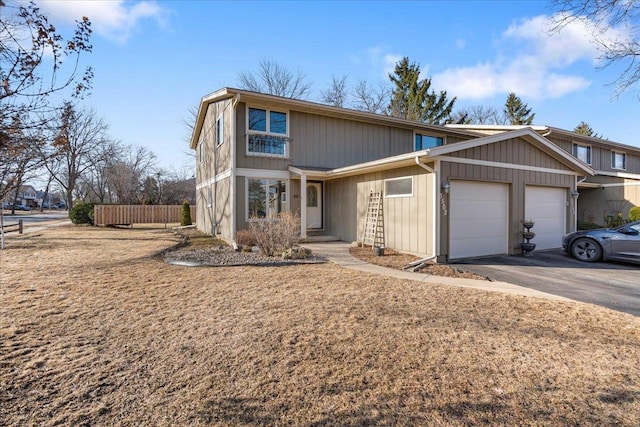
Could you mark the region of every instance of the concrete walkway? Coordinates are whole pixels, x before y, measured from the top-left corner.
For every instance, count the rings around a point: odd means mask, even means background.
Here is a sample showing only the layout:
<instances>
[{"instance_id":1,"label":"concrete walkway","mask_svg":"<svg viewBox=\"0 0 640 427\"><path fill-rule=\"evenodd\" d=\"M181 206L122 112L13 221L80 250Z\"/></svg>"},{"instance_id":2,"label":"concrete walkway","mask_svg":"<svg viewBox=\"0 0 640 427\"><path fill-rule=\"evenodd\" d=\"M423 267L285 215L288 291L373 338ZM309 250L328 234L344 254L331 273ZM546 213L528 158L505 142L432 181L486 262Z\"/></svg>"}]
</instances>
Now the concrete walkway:
<instances>
[{"instance_id":1,"label":"concrete walkway","mask_svg":"<svg viewBox=\"0 0 640 427\"><path fill-rule=\"evenodd\" d=\"M343 242L324 242L322 243L306 243L302 245L312 250L314 254L324 256L331 262L350 269L391 277L428 283L462 287L509 294L535 297L563 301L572 301L571 299L527 288L504 282L447 277L397 270L368 263L352 256L349 252L350 244Z\"/></svg>"}]
</instances>

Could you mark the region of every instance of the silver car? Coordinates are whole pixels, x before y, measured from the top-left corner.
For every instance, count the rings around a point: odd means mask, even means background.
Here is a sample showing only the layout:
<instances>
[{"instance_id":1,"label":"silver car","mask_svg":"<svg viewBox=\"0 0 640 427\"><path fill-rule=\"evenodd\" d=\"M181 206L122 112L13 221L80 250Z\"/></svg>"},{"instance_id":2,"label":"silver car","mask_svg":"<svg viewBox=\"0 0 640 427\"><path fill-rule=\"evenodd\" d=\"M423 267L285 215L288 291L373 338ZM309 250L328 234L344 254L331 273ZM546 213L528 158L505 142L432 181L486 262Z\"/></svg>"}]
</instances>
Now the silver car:
<instances>
[{"instance_id":1,"label":"silver car","mask_svg":"<svg viewBox=\"0 0 640 427\"><path fill-rule=\"evenodd\" d=\"M578 260L588 262L596 262L600 260L613 260L640 263L640 221L635 221L616 228L588 230L574 232L564 235L562 239L562 246L564 251L570 254Z\"/></svg>"}]
</instances>

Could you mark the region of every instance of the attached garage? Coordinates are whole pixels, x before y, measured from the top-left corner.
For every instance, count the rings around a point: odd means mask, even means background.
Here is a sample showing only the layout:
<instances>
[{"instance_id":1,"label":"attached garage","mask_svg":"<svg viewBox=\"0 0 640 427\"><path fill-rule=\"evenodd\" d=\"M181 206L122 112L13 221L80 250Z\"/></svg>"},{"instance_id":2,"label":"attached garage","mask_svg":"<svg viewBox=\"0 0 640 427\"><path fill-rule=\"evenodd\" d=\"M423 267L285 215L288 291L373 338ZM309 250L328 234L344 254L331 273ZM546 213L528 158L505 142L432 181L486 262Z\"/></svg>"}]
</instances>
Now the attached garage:
<instances>
[{"instance_id":1,"label":"attached garage","mask_svg":"<svg viewBox=\"0 0 640 427\"><path fill-rule=\"evenodd\" d=\"M532 230L536 235L532 242L536 244L536 250L557 248L561 247L561 240L562 236L566 231L566 220L567 190L564 188L559 188L536 186L526 186L525 193L525 218L528 220L533 220L535 224Z\"/></svg>"},{"instance_id":2,"label":"attached garage","mask_svg":"<svg viewBox=\"0 0 640 427\"><path fill-rule=\"evenodd\" d=\"M509 188L508 184L466 181L451 181L450 194L450 251L449 258L453 259L482 256L508 253L508 236Z\"/></svg>"}]
</instances>

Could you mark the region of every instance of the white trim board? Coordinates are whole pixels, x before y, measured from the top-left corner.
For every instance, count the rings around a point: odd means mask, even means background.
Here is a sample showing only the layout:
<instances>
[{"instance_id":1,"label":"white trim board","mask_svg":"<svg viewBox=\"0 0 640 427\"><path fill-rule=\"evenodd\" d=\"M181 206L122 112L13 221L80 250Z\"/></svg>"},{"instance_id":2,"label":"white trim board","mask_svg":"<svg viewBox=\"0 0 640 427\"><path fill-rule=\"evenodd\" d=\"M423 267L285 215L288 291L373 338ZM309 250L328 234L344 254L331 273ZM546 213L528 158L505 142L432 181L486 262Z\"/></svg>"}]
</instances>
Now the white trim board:
<instances>
[{"instance_id":1,"label":"white trim board","mask_svg":"<svg viewBox=\"0 0 640 427\"><path fill-rule=\"evenodd\" d=\"M595 172L597 176L598 175L617 177L621 178L634 179L640 180L640 174L636 174L621 172L612 172L608 171L596 170Z\"/></svg>"},{"instance_id":2,"label":"white trim board","mask_svg":"<svg viewBox=\"0 0 640 427\"><path fill-rule=\"evenodd\" d=\"M278 179L290 179L290 172L287 170L256 169L244 168L237 168L235 172L235 176L239 176L253 178Z\"/></svg>"},{"instance_id":3,"label":"white trim board","mask_svg":"<svg viewBox=\"0 0 640 427\"><path fill-rule=\"evenodd\" d=\"M452 163L457 163L501 168L523 170L537 172L541 172L575 176L582 176L582 175L574 171L554 169L508 163L504 163L492 161L479 160L446 156L437 156L435 159Z\"/></svg>"},{"instance_id":4,"label":"white trim board","mask_svg":"<svg viewBox=\"0 0 640 427\"><path fill-rule=\"evenodd\" d=\"M222 180L230 177L231 175L232 169L228 169L223 172L200 183L196 186L197 191L198 190L205 187L209 186L214 183L218 182Z\"/></svg>"}]
</instances>

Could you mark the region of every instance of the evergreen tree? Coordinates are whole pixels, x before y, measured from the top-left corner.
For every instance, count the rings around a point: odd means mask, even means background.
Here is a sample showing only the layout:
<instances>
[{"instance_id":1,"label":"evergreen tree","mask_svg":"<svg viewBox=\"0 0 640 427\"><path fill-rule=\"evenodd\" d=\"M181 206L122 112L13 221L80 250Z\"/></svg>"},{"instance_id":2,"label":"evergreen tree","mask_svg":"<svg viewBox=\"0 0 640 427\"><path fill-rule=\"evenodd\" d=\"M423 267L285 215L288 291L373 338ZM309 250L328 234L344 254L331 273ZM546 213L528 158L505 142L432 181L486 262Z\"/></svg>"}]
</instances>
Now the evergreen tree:
<instances>
[{"instance_id":1,"label":"evergreen tree","mask_svg":"<svg viewBox=\"0 0 640 427\"><path fill-rule=\"evenodd\" d=\"M581 121L579 125L578 125L574 128L574 132L583 135L596 138L602 138L602 135L597 134L585 121Z\"/></svg>"},{"instance_id":2,"label":"evergreen tree","mask_svg":"<svg viewBox=\"0 0 640 427\"><path fill-rule=\"evenodd\" d=\"M389 78L394 85L388 110L390 116L434 124L442 124L450 117L456 97L451 100L447 99L446 91L441 91L437 95L434 90L429 91L431 86L431 78L419 80L420 68L418 64L409 62L408 56L404 58L396 64L393 74L389 74Z\"/></svg>"},{"instance_id":3,"label":"evergreen tree","mask_svg":"<svg viewBox=\"0 0 640 427\"><path fill-rule=\"evenodd\" d=\"M521 99L513 92L508 95L505 105L504 112L507 121L512 125L531 125L535 116L531 111L527 104L523 103Z\"/></svg>"}]
</instances>

